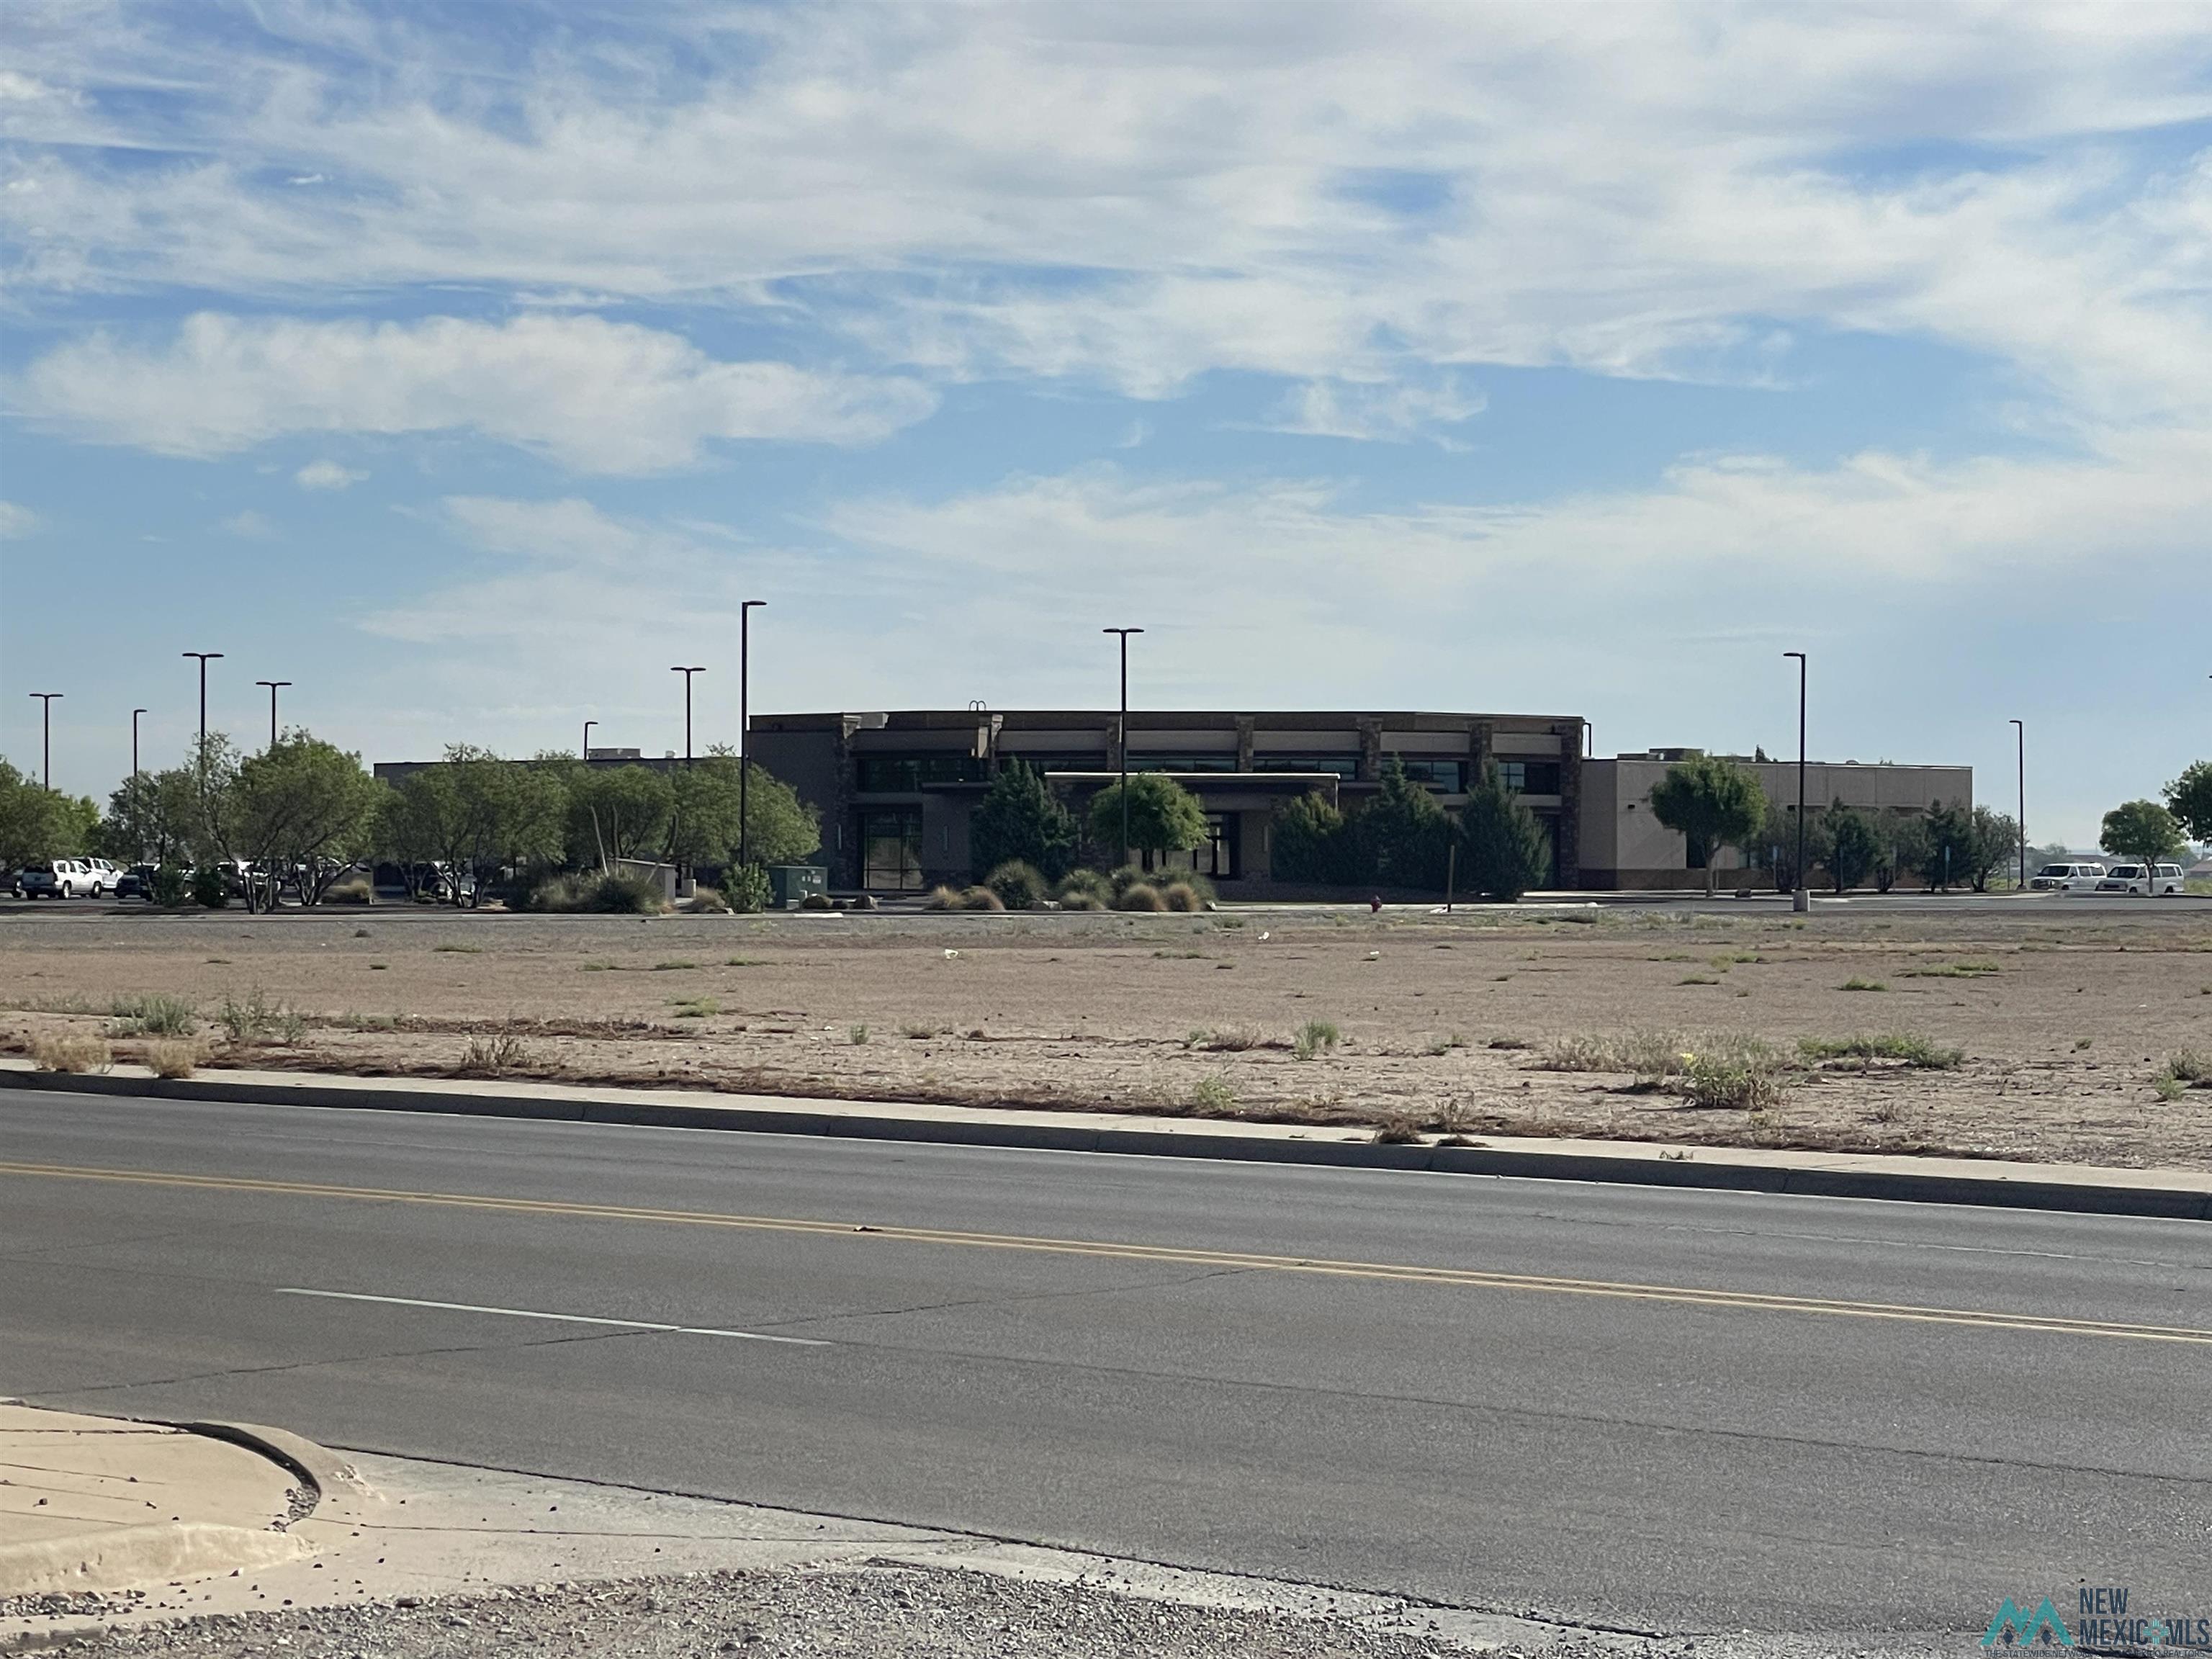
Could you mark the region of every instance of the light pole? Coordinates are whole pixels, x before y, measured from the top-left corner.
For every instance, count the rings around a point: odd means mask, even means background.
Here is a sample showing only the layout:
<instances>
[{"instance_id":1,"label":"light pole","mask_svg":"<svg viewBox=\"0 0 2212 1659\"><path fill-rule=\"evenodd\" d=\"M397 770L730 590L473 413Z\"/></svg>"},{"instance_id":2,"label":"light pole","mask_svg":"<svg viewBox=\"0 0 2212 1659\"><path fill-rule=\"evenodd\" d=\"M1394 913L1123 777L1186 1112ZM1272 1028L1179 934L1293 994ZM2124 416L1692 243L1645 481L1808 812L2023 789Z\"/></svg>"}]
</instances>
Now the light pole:
<instances>
[{"instance_id":1,"label":"light pole","mask_svg":"<svg viewBox=\"0 0 2212 1659\"><path fill-rule=\"evenodd\" d=\"M1119 864L1127 864L1129 805L1127 793L1128 771L1127 763L1127 643L1129 635L1145 631L1142 628L1105 628L1101 632L1119 635L1121 697L1117 744L1119 764L1119 796L1121 806L1121 824Z\"/></svg>"},{"instance_id":2,"label":"light pole","mask_svg":"<svg viewBox=\"0 0 2212 1659\"><path fill-rule=\"evenodd\" d=\"M1810 911L1810 892L1807 880L1806 857L1807 808L1806 795L1806 719L1808 659L1805 652L1784 652L1785 659L1794 658L1800 662L1800 750L1798 763L1797 840L1792 910L1804 914Z\"/></svg>"},{"instance_id":3,"label":"light pole","mask_svg":"<svg viewBox=\"0 0 2212 1659\"><path fill-rule=\"evenodd\" d=\"M692 677L704 670L703 666L672 666L671 671L684 675L684 763L688 769L692 763Z\"/></svg>"},{"instance_id":4,"label":"light pole","mask_svg":"<svg viewBox=\"0 0 2212 1659\"><path fill-rule=\"evenodd\" d=\"M2027 890L2027 839L2025 814L2025 771L2024 724L2021 720L2014 719L2009 722L2015 726L2018 746L2017 765L2020 848L2020 891Z\"/></svg>"},{"instance_id":5,"label":"light pole","mask_svg":"<svg viewBox=\"0 0 2212 1659\"><path fill-rule=\"evenodd\" d=\"M51 702L66 694L34 692L27 695L42 702L42 732L43 750L42 781L44 787L51 793Z\"/></svg>"},{"instance_id":6,"label":"light pole","mask_svg":"<svg viewBox=\"0 0 2212 1659\"><path fill-rule=\"evenodd\" d=\"M746 599L740 605L740 723L739 743L740 780L740 823L739 870L749 870L749 779L750 760L749 724L749 617L750 609L765 607L766 601Z\"/></svg>"},{"instance_id":7,"label":"light pole","mask_svg":"<svg viewBox=\"0 0 2212 1659\"><path fill-rule=\"evenodd\" d=\"M279 688L290 686L293 683L286 681L267 680L257 680L256 684L270 689L270 746L273 750L278 740L277 691Z\"/></svg>"},{"instance_id":8,"label":"light pole","mask_svg":"<svg viewBox=\"0 0 2212 1659\"><path fill-rule=\"evenodd\" d=\"M579 755L587 766L590 759L590 734L594 726L599 722L587 719L583 724L582 746Z\"/></svg>"},{"instance_id":9,"label":"light pole","mask_svg":"<svg viewBox=\"0 0 2212 1659\"><path fill-rule=\"evenodd\" d=\"M210 660L222 659L224 653L186 651L180 654L187 659L198 659L199 665L199 738L200 769L204 777L205 759L204 748L207 735L206 700L207 663Z\"/></svg>"}]
</instances>

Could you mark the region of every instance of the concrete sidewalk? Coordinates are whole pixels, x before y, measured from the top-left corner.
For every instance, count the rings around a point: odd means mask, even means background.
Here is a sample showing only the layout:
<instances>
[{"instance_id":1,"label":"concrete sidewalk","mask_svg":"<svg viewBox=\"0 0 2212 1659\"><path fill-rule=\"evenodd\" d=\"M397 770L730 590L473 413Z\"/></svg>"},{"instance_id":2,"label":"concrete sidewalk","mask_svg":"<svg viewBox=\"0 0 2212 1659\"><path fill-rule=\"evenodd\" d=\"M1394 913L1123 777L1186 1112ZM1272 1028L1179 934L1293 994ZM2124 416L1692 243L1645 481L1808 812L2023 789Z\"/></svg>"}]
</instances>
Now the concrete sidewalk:
<instances>
[{"instance_id":1,"label":"concrete sidewalk","mask_svg":"<svg viewBox=\"0 0 2212 1659\"><path fill-rule=\"evenodd\" d=\"M0 1601L20 1596L107 1591L237 1569L253 1569L298 1559L307 1549L288 1528L315 1500L314 1483L299 1469L230 1438L167 1425L78 1415L0 1403Z\"/></svg>"},{"instance_id":2,"label":"concrete sidewalk","mask_svg":"<svg viewBox=\"0 0 2212 1659\"><path fill-rule=\"evenodd\" d=\"M144 1067L120 1064L100 1075L42 1073L23 1060L0 1057L0 1086L140 1098L483 1115L605 1124L827 1136L1047 1150L1197 1158L1978 1205L2188 1219L2212 1219L2212 1173L1917 1156L1490 1135L1467 1144L1376 1145L1367 1129L1127 1114L964 1107L676 1090L593 1088L507 1079L402 1079L243 1070L211 1071L189 1079L157 1079Z\"/></svg>"}]
</instances>

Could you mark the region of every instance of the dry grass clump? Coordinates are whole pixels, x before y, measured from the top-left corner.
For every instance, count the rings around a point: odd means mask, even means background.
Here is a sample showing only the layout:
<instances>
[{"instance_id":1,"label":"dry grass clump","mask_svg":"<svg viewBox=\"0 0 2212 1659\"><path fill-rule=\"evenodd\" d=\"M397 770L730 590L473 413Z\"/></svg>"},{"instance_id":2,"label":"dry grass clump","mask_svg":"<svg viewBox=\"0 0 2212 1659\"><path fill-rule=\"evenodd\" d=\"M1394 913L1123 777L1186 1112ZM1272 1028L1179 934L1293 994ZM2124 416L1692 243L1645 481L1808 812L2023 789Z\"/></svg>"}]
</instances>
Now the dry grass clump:
<instances>
[{"instance_id":1,"label":"dry grass clump","mask_svg":"<svg viewBox=\"0 0 2212 1659\"><path fill-rule=\"evenodd\" d=\"M200 1057L197 1045L192 1042L170 1040L153 1042L146 1048L144 1062L158 1079L181 1079L191 1077Z\"/></svg>"},{"instance_id":2,"label":"dry grass clump","mask_svg":"<svg viewBox=\"0 0 2212 1659\"><path fill-rule=\"evenodd\" d=\"M31 1058L40 1070L62 1073L78 1074L108 1072L112 1061L109 1043L100 1037L76 1033L40 1033L33 1038L30 1047Z\"/></svg>"}]
</instances>

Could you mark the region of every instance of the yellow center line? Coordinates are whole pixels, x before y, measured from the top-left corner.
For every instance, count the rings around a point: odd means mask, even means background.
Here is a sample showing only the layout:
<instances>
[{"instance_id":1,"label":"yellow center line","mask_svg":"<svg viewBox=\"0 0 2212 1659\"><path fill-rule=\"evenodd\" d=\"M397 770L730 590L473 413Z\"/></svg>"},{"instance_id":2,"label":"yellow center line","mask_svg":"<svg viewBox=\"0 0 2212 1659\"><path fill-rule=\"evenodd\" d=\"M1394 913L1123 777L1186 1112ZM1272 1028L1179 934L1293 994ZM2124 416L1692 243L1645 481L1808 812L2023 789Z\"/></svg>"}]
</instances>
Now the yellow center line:
<instances>
[{"instance_id":1,"label":"yellow center line","mask_svg":"<svg viewBox=\"0 0 2212 1659\"><path fill-rule=\"evenodd\" d=\"M1688 1305L1990 1328L2032 1332L2212 1346L2212 1329L1970 1309L1888 1304L1700 1287L1109 1242L507 1197L0 1161L0 1176L118 1182L172 1188L453 1207L523 1214L748 1230L959 1248L1013 1250L1201 1267L1653 1301Z\"/></svg>"}]
</instances>

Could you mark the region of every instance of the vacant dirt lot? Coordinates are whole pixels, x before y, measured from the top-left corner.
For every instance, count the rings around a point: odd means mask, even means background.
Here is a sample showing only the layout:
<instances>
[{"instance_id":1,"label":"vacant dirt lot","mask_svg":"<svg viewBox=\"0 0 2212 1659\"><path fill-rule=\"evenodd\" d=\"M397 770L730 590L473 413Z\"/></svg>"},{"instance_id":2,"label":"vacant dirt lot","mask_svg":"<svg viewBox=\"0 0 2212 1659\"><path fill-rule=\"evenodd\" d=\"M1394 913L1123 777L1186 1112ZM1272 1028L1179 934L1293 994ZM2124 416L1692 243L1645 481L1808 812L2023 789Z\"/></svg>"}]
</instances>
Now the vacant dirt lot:
<instances>
[{"instance_id":1,"label":"vacant dirt lot","mask_svg":"<svg viewBox=\"0 0 2212 1659\"><path fill-rule=\"evenodd\" d=\"M2177 1054L2212 1055L2212 914L2096 915L2031 900L1996 902L1966 915L1865 908L1797 920L1766 908L1739 915L1617 909L1422 914L1240 911L1194 916L844 915L566 918L364 909L262 918L14 911L0 916L0 1047L21 1053L63 1031L107 1035L118 1057L133 1057L145 1040L117 1010L149 995L190 1003L201 1062L409 1073L482 1073L985 1105L1001 1103L1390 1124L1399 1132L1568 1134L1951 1153L2212 1170L2212 1093ZM1721 1055L1763 1079L1749 1111L1692 1099L1686 1054ZM1857 1036L1909 1058L1824 1055L1817 1047Z\"/></svg>"}]
</instances>

